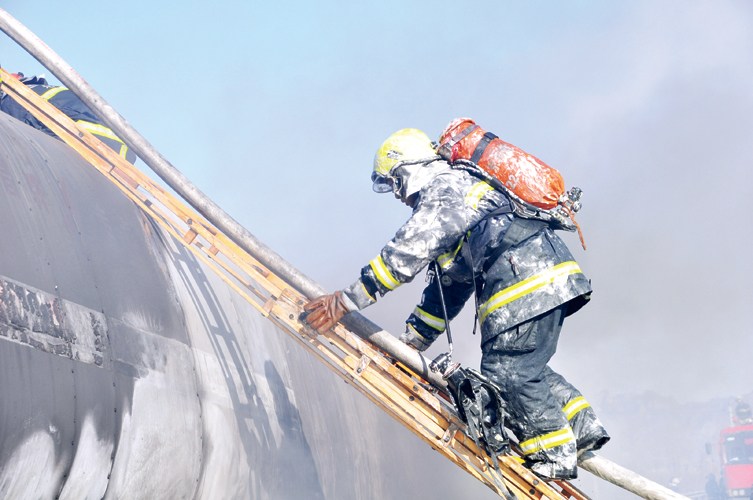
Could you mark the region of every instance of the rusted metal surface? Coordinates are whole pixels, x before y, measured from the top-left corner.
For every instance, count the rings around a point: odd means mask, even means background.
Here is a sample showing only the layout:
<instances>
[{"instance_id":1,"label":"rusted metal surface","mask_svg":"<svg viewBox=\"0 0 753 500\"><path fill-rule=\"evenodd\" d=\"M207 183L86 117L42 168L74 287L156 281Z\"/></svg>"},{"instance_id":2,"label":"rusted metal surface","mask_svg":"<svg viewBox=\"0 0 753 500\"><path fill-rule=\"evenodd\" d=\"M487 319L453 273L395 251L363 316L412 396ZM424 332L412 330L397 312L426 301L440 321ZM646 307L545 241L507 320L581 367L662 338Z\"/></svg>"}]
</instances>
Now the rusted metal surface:
<instances>
[{"instance_id":1,"label":"rusted metal surface","mask_svg":"<svg viewBox=\"0 0 753 500\"><path fill-rule=\"evenodd\" d=\"M10 341L30 346L45 352L101 367L104 363L105 345L107 334L106 321L103 314L83 307L50 294L34 289L0 276L0 336Z\"/></svg>"}]
</instances>

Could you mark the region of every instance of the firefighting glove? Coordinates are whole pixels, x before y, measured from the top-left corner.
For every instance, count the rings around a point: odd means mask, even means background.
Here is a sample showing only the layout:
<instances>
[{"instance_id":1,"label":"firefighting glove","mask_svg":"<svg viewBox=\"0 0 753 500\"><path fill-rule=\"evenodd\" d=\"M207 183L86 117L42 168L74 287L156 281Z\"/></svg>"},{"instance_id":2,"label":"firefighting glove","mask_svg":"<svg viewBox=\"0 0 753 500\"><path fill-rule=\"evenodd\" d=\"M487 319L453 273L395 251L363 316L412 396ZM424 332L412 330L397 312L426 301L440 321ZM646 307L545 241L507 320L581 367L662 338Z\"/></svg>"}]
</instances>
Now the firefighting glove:
<instances>
[{"instance_id":1,"label":"firefighting glove","mask_svg":"<svg viewBox=\"0 0 753 500\"><path fill-rule=\"evenodd\" d=\"M406 332L401 335L399 340L420 352L427 350L431 346L431 341L423 337L408 323L406 326Z\"/></svg>"},{"instance_id":2,"label":"firefighting glove","mask_svg":"<svg viewBox=\"0 0 753 500\"><path fill-rule=\"evenodd\" d=\"M324 333L335 325L345 314L349 312L341 296L341 292L337 290L334 294L321 296L311 301L304 306L304 310L309 312L305 319L308 324L320 334Z\"/></svg>"}]
</instances>

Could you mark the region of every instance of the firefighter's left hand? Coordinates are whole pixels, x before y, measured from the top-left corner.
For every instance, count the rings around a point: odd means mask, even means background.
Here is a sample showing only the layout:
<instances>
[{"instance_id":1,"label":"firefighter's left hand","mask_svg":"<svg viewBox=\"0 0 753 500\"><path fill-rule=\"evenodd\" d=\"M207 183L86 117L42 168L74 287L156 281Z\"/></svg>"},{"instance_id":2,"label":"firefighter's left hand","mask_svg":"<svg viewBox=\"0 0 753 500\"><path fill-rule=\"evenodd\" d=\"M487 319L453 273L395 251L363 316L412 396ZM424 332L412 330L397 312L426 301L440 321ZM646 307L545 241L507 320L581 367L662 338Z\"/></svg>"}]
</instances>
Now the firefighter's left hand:
<instances>
[{"instance_id":1,"label":"firefighter's left hand","mask_svg":"<svg viewBox=\"0 0 753 500\"><path fill-rule=\"evenodd\" d=\"M349 312L342 298L340 290L333 294L321 296L311 301L304 306L304 310L309 312L305 319L308 324L320 334L324 333L335 325L345 314Z\"/></svg>"}]
</instances>

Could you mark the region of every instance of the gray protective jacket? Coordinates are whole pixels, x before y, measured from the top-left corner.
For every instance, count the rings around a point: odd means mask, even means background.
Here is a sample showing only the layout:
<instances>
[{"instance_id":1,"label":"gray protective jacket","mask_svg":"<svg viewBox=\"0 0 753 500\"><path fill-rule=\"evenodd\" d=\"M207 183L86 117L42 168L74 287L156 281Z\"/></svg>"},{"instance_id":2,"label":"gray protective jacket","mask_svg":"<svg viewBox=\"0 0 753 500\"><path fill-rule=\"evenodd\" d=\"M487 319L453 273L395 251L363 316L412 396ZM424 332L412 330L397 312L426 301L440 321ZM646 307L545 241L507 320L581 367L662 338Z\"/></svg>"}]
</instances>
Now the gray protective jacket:
<instances>
[{"instance_id":1,"label":"gray protective jacket","mask_svg":"<svg viewBox=\"0 0 753 500\"><path fill-rule=\"evenodd\" d=\"M446 169L438 169L437 175L420 190L411 217L373 260L362 269L360 278L342 292L350 311L362 309L376 302L377 294L382 295L411 280L434 259L442 267L444 292L449 318L454 318L472 294L475 285L479 292L479 317L483 344L501 332L568 302L568 315L577 311L588 299L591 287L566 245L548 226L497 256L493 254L517 216L507 213L484 219L489 212L511 207L507 196L465 171L451 169L448 164ZM424 291L421 302L407 320L408 325L429 344L445 331L445 324L436 283L429 283Z\"/></svg>"}]
</instances>

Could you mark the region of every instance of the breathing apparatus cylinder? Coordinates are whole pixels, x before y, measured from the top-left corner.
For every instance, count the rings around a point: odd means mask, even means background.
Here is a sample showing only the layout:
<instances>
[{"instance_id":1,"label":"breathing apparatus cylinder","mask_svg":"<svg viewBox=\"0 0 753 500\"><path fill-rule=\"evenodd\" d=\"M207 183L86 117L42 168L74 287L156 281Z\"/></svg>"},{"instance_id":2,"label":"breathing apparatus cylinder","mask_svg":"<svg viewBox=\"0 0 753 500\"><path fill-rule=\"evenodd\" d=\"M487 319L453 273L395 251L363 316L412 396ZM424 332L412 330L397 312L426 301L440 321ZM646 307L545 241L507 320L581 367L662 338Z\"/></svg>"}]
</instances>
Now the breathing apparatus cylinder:
<instances>
[{"instance_id":1,"label":"breathing apparatus cylinder","mask_svg":"<svg viewBox=\"0 0 753 500\"><path fill-rule=\"evenodd\" d=\"M449 123L440 137L440 145L437 152L444 159L452 163L459 159L470 160L492 176L499 180L511 191L527 203L547 210L556 208L565 193L564 180L558 171L537 158L485 131L468 118L458 118Z\"/></svg>"}]
</instances>

